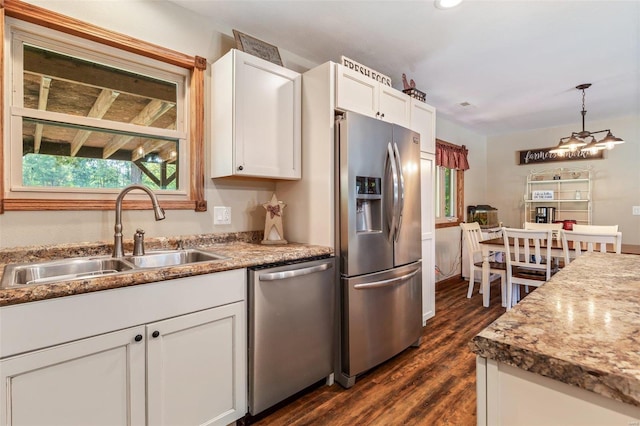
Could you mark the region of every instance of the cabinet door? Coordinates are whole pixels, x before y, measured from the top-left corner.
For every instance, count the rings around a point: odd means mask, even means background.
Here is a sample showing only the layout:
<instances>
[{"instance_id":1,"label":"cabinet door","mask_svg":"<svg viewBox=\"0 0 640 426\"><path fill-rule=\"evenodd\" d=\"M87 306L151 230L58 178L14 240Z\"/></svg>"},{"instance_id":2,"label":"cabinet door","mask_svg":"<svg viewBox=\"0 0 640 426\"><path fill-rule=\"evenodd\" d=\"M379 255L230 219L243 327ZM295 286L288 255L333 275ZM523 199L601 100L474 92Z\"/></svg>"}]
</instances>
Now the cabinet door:
<instances>
[{"instance_id":1,"label":"cabinet door","mask_svg":"<svg viewBox=\"0 0 640 426\"><path fill-rule=\"evenodd\" d=\"M169 319L147 325L148 411L148 424L156 426L169 425L228 425L246 414L246 314L244 301Z\"/></svg>"},{"instance_id":2,"label":"cabinet door","mask_svg":"<svg viewBox=\"0 0 640 426\"><path fill-rule=\"evenodd\" d=\"M336 108L355 112L372 117L379 118L379 83L374 80L341 65L336 65Z\"/></svg>"},{"instance_id":3,"label":"cabinet door","mask_svg":"<svg viewBox=\"0 0 640 426\"><path fill-rule=\"evenodd\" d=\"M145 355L144 326L139 326L16 356L0 361L0 395L4 413L0 417L0 425L76 425L80 426L95 425L145 425Z\"/></svg>"},{"instance_id":4,"label":"cabinet door","mask_svg":"<svg viewBox=\"0 0 640 426\"><path fill-rule=\"evenodd\" d=\"M411 97L402 92L391 87L379 83L379 104L380 118L388 122L394 123L407 128L410 128L410 115Z\"/></svg>"},{"instance_id":5,"label":"cabinet door","mask_svg":"<svg viewBox=\"0 0 640 426\"><path fill-rule=\"evenodd\" d=\"M421 136L421 151L435 154L435 108L425 103L412 98L411 101L411 123L410 128L415 131L419 132Z\"/></svg>"},{"instance_id":6,"label":"cabinet door","mask_svg":"<svg viewBox=\"0 0 640 426\"><path fill-rule=\"evenodd\" d=\"M234 109L235 131L235 154L234 163L236 174L249 176L297 179L301 178L301 88L302 78L300 74L242 52L236 52L235 69L235 102Z\"/></svg>"},{"instance_id":7,"label":"cabinet door","mask_svg":"<svg viewBox=\"0 0 640 426\"><path fill-rule=\"evenodd\" d=\"M435 315L435 215L434 196L435 174L435 154L421 153L421 201L422 223L422 260L423 266L422 270L423 296L423 324L427 320Z\"/></svg>"}]
</instances>

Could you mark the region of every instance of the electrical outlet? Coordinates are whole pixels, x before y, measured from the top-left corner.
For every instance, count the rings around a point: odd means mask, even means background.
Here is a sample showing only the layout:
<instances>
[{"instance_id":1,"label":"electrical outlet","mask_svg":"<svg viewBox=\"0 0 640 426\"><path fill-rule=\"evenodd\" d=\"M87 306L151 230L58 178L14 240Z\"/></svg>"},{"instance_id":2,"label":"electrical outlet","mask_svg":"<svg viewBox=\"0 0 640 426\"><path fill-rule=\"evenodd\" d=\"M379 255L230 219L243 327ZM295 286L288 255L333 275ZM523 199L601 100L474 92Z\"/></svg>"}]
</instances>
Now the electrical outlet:
<instances>
[{"instance_id":1,"label":"electrical outlet","mask_svg":"<svg viewBox=\"0 0 640 426\"><path fill-rule=\"evenodd\" d=\"M640 206L633 206L632 209L632 215L640 215Z\"/></svg>"},{"instance_id":2,"label":"electrical outlet","mask_svg":"<svg viewBox=\"0 0 640 426\"><path fill-rule=\"evenodd\" d=\"M219 206L214 206L214 225L227 225L231 224L231 207Z\"/></svg>"}]
</instances>

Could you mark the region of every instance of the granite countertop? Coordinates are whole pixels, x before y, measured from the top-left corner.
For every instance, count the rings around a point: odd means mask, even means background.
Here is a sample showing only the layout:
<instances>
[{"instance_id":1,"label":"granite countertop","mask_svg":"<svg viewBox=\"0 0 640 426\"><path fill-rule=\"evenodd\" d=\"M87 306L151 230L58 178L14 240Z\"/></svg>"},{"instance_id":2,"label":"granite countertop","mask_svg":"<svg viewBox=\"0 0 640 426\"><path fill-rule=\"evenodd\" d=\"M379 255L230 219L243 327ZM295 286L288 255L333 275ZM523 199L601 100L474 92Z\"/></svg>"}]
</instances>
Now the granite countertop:
<instances>
[{"instance_id":1,"label":"granite countertop","mask_svg":"<svg viewBox=\"0 0 640 426\"><path fill-rule=\"evenodd\" d=\"M148 238L146 244L147 253L153 250L176 248L179 243L185 248L196 248L228 257L226 259L210 261L178 266L137 270L92 278L84 278L54 283L35 285L27 285L14 288L0 288L0 307L5 306L84 293L185 277L280 262L333 254L333 249L328 247L291 243L283 245L260 245L262 232L247 232L228 234L211 234L165 238ZM4 249L0 250L0 280L5 264L35 262L77 257L110 255L113 243L103 242L72 244ZM125 241L125 253L132 253L132 241Z\"/></svg>"},{"instance_id":2,"label":"granite countertop","mask_svg":"<svg viewBox=\"0 0 640 426\"><path fill-rule=\"evenodd\" d=\"M640 256L635 255L600 253L585 253L554 276L550 281L531 293L518 304L473 338L469 346L477 355L548 377L635 406L640 406Z\"/></svg>"}]
</instances>

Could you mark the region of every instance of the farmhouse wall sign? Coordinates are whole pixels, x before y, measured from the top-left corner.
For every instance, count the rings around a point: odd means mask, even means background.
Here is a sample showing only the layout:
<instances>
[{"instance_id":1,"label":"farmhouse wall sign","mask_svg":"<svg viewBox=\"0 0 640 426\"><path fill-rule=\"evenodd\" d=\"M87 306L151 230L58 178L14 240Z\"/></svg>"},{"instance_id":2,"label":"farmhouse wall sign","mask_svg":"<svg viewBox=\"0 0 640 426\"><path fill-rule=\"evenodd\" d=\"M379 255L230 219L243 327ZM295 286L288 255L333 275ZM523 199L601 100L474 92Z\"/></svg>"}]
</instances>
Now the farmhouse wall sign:
<instances>
[{"instance_id":1,"label":"farmhouse wall sign","mask_svg":"<svg viewBox=\"0 0 640 426\"><path fill-rule=\"evenodd\" d=\"M344 56L341 56L342 65L363 75L376 81L388 86L391 86L391 78L367 67L363 65Z\"/></svg>"},{"instance_id":2,"label":"farmhouse wall sign","mask_svg":"<svg viewBox=\"0 0 640 426\"><path fill-rule=\"evenodd\" d=\"M275 46L233 29L233 32L236 43L236 48L239 50L266 60L280 66L283 66L283 64L278 48Z\"/></svg>"},{"instance_id":3,"label":"farmhouse wall sign","mask_svg":"<svg viewBox=\"0 0 640 426\"><path fill-rule=\"evenodd\" d=\"M519 155L519 165L524 165L541 163L569 161L600 159L604 159L603 150L599 150L595 153L588 151L581 151L569 152L561 156L557 154L549 152L551 150L555 148L553 146L548 148L543 148L517 151Z\"/></svg>"}]
</instances>

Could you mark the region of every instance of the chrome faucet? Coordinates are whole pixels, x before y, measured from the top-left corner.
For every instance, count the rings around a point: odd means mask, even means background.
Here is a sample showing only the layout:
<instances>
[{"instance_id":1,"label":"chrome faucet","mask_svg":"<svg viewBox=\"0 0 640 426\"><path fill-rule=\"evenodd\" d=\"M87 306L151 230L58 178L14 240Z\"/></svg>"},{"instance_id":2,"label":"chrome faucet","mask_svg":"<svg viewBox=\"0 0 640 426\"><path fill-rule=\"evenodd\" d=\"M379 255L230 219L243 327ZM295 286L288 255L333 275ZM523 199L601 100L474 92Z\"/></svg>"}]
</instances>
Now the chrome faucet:
<instances>
[{"instance_id":1,"label":"chrome faucet","mask_svg":"<svg viewBox=\"0 0 640 426\"><path fill-rule=\"evenodd\" d=\"M122 213L122 202L125 195L132 190L139 189L147 193L151 199L155 215L155 220L157 221L165 219L164 210L161 208L155 195L148 187L140 184L132 184L122 189L116 200L115 215L115 231L114 238L113 257L115 258L124 256L122 225L122 221L121 217Z\"/></svg>"}]
</instances>

